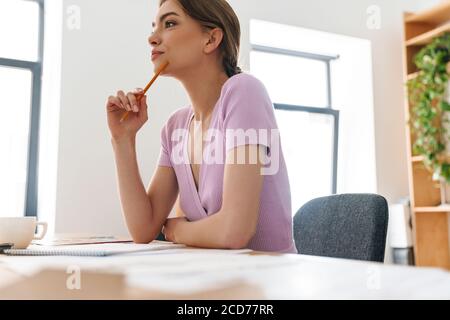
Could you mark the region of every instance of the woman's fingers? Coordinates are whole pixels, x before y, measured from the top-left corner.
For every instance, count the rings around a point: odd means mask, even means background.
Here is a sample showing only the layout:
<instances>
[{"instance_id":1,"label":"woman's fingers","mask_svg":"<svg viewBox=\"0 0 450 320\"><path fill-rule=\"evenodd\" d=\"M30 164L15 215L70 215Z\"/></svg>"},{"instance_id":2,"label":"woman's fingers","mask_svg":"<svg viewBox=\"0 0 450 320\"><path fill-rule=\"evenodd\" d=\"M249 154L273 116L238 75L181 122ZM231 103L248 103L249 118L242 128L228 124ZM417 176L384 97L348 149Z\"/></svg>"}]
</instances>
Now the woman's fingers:
<instances>
[{"instance_id":1,"label":"woman's fingers","mask_svg":"<svg viewBox=\"0 0 450 320\"><path fill-rule=\"evenodd\" d=\"M119 99L115 96L109 96L107 103L107 107L116 106L119 108L122 108L122 104L120 100L121 99Z\"/></svg>"},{"instance_id":2,"label":"woman's fingers","mask_svg":"<svg viewBox=\"0 0 450 320\"><path fill-rule=\"evenodd\" d=\"M145 96L144 89L140 88L136 88L134 91L135 96L137 101L137 106L139 110L140 111L142 107L142 101L146 98Z\"/></svg>"},{"instance_id":3,"label":"woman's fingers","mask_svg":"<svg viewBox=\"0 0 450 320\"><path fill-rule=\"evenodd\" d=\"M129 101L127 97L123 91L121 90L117 92L117 96L120 100L125 110L130 111L131 111L131 106Z\"/></svg>"},{"instance_id":4,"label":"woman's fingers","mask_svg":"<svg viewBox=\"0 0 450 320\"><path fill-rule=\"evenodd\" d=\"M148 114L147 109L148 111L147 101L147 97L148 96L144 95L141 100L140 103L140 112L142 115L143 119L147 120L148 118Z\"/></svg>"},{"instance_id":5,"label":"woman's fingers","mask_svg":"<svg viewBox=\"0 0 450 320\"><path fill-rule=\"evenodd\" d=\"M138 112L142 110L146 111L147 107L146 102L146 98L147 98L144 94L143 89L137 87L133 92L129 92L126 94L123 90L118 91L116 96L110 96L108 99L108 103L114 104L123 109L127 111L134 112Z\"/></svg>"},{"instance_id":6,"label":"woman's fingers","mask_svg":"<svg viewBox=\"0 0 450 320\"><path fill-rule=\"evenodd\" d=\"M131 108L133 112L137 112L139 111L137 99L134 93L130 92L127 95L127 97L131 105Z\"/></svg>"}]
</instances>

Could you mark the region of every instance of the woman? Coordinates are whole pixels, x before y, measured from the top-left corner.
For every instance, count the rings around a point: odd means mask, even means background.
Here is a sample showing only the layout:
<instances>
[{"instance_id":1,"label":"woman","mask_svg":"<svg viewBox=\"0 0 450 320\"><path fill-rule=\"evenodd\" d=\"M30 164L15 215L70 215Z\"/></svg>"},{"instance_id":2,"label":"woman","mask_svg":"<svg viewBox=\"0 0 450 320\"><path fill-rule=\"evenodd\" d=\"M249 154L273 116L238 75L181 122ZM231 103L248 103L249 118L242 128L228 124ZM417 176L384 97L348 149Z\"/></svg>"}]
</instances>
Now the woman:
<instances>
[{"instance_id":1,"label":"woman","mask_svg":"<svg viewBox=\"0 0 450 320\"><path fill-rule=\"evenodd\" d=\"M108 123L111 133L116 162L121 203L128 228L134 241L138 243L147 243L155 239L162 230L167 240L192 246L227 249L248 248L256 250L297 253L292 236L292 224L289 183L285 163L276 132L277 128L272 103L263 84L253 76L242 73L237 64L240 39L240 28L237 16L225 0L161 0L154 31L148 40L153 49L152 59L156 69L168 60L169 65L160 75L173 77L180 81L189 95L192 104L173 113L161 131L161 152L157 168L152 178L147 193L142 183L136 159L135 138L138 131L148 119L146 97L138 101L137 97L141 89L126 94L122 91L109 98L107 104ZM182 217L167 219L178 197ZM270 155L271 161L277 164L275 172L263 173ZM123 123L119 121L125 111L133 112ZM208 155L215 161L206 161L204 150L215 150ZM267 132L274 133L270 138L266 137ZM254 133L263 133L256 137Z\"/></svg>"}]
</instances>

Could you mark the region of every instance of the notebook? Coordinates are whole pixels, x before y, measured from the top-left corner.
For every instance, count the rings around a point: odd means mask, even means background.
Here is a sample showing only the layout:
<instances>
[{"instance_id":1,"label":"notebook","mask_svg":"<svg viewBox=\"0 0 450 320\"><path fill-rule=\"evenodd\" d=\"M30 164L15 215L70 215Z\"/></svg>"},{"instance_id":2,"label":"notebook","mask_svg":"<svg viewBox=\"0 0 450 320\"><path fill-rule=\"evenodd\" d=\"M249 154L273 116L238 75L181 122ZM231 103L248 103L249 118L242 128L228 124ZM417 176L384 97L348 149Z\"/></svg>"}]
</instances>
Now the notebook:
<instances>
[{"instance_id":1,"label":"notebook","mask_svg":"<svg viewBox=\"0 0 450 320\"><path fill-rule=\"evenodd\" d=\"M98 257L140 252L151 252L181 248L187 247L183 244L176 244L169 242L156 240L148 244L122 243L118 243L78 245L58 246L55 247L38 245L31 245L26 249L7 249L3 251L4 254L18 256L85 256Z\"/></svg>"},{"instance_id":2,"label":"notebook","mask_svg":"<svg viewBox=\"0 0 450 320\"><path fill-rule=\"evenodd\" d=\"M47 246L76 245L74 244L86 244L109 243L120 243L133 242L130 236L119 236L105 235L103 236L99 235L91 236L93 235L77 234L56 234L50 237L47 237L41 240L33 240L32 244Z\"/></svg>"}]
</instances>

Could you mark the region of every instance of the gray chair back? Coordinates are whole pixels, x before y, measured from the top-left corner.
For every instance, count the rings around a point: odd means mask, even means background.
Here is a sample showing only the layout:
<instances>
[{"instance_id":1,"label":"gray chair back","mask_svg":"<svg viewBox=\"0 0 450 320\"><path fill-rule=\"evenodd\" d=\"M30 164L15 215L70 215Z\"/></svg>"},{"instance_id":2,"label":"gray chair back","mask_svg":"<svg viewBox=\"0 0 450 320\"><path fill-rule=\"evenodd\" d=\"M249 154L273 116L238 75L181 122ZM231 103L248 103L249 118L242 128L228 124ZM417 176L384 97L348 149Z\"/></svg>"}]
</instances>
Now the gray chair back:
<instances>
[{"instance_id":1,"label":"gray chair back","mask_svg":"<svg viewBox=\"0 0 450 320\"><path fill-rule=\"evenodd\" d=\"M300 254L383 262L385 249L388 220L388 206L385 198L375 194L341 194L317 198L309 201L300 208L294 217L294 237L297 249Z\"/></svg>"}]
</instances>

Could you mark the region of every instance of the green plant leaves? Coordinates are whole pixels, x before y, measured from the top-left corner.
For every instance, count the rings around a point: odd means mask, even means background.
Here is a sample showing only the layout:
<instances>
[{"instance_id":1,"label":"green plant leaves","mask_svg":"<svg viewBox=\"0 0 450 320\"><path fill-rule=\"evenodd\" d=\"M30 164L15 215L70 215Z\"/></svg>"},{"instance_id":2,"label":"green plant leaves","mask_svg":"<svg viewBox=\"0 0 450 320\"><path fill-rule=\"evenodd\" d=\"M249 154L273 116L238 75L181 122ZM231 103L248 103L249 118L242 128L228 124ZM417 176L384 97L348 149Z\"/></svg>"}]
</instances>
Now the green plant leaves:
<instances>
[{"instance_id":1,"label":"green plant leaves","mask_svg":"<svg viewBox=\"0 0 450 320\"><path fill-rule=\"evenodd\" d=\"M445 101L441 101L441 110L446 111L450 111L450 103L449 103Z\"/></svg>"},{"instance_id":2,"label":"green plant leaves","mask_svg":"<svg viewBox=\"0 0 450 320\"><path fill-rule=\"evenodd\" d=\"M445 100L445 96L449 79L447 72L447 64L450 60L450 32L443 35L433 40L433 42L420 50L418 54L414 57L414 61L419 71L417 76L407 82L408 92L408 96L411 108L409 123L416 139L413 142L413 153L423 155L424 159L424 163L429 170L438 174L450 183L450 163L446 163L445 151L444 138L450 139L450 133L446 129L442 127L442 122L449 122L442 119L442 112L450 112L450 103Z\"/></svg>"}]
</instances>

